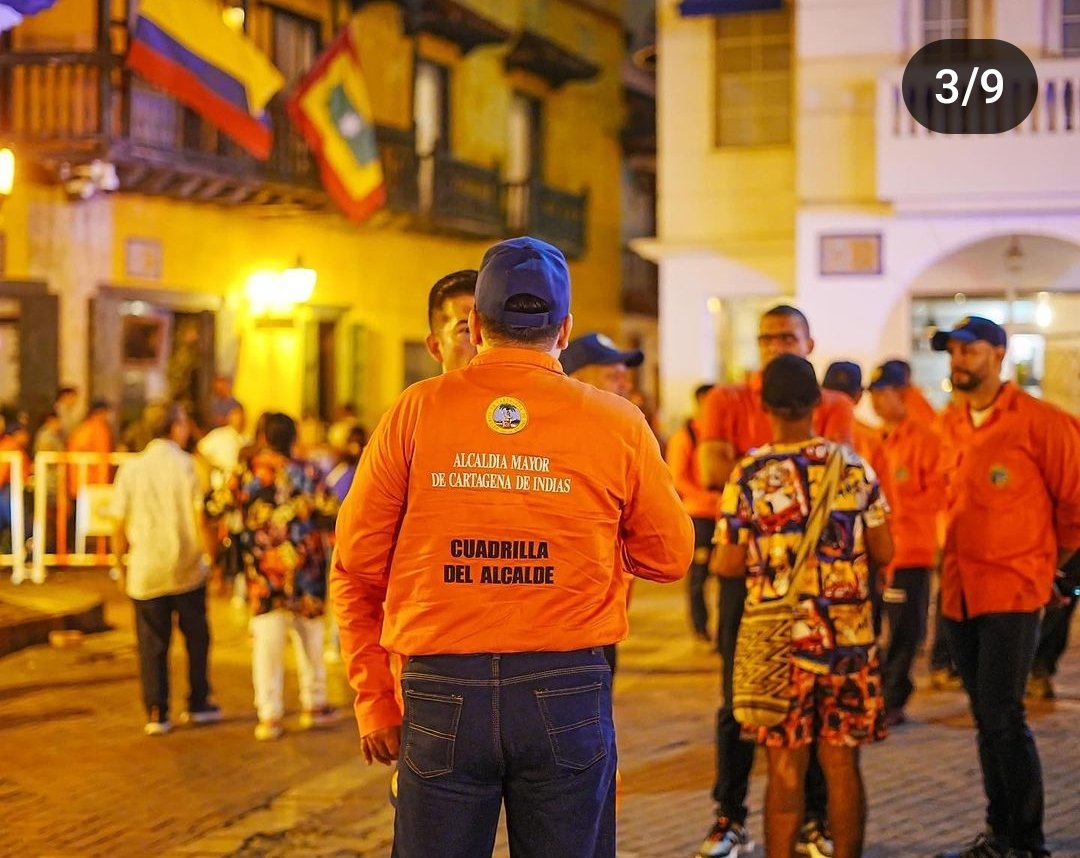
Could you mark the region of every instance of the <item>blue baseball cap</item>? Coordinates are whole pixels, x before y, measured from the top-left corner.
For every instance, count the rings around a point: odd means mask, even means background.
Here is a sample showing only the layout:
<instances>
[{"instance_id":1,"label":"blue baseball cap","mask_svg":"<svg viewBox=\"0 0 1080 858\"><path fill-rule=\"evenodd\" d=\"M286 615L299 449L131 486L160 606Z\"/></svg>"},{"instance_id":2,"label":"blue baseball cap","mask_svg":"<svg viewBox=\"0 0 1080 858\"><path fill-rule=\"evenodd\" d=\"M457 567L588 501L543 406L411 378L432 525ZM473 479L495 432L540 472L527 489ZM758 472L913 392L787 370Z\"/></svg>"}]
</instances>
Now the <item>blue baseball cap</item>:
<instances>
[{"instance_id":1,"label":"blue baseball cap","mask_svg":"<svg viewBox=\"0 0 1080 858\"><path fill-rule=\"evenodd\" d=\"M868 386L869 390L893 387L907 387L910 382L910 368L904 360L887 360L873 371Z\"/></svg>"},{"instance_id":2,"label":"blue baseball cap","mask_svg":"<svg viewBox=\"0 0 1080 858\"><path fill-rule=\"evenodd\" d=\"M485 253L478 273L475 294L475 308L481 316L514 327L529 328L561 323L569 314L570 296L570 279L565 256L557 248L536 238L525 236L503 241L490 247ZM530 295L548 302L548 313L524 313L507 311L505 306L508 299L517 294Z\"/></svg>"},{"instance_id":3,"label":"blue baseball cap","mask_svg":"<svg viewBox=\"0 0 1080 858\"><path fill-rule=\"evenodd\" d=\"M861 368L857 363L850 361L836 361L829 365L824 376L821 386L826 389L842 392L854 397L862 390L862 373Z\"/></svg>"},{"instance_id":4,"label":"blue baseball cap","mask_svg":"<svg viewBox=\"0 0 1080 858\"><path fill-rule=\"evenodd\" d=\"M986 318L977 316L968 316L960 320L952 331L938 331L931 337L931 348L936 351L944 351L948 349L948 342L952 339L967 343L979 341L984 341L995 347L1005 347L1007 343L1007 336L1005 330L998 324Z\"/></svg>"},{"instance_id":5,"label":"blue baseball cap","mask_svg":"<svg viewBox=\"0 0 1080 858\"><path fill-rule=\"evenodd\" d=\"M624 364L628 367L637 367L642 363L644 355L640 349L620 350L612 340L603 334L593 332L575 339L561 352L559 359L565 372L570 374L589 365L601 365Z\"/></svg>"}]
</instances>

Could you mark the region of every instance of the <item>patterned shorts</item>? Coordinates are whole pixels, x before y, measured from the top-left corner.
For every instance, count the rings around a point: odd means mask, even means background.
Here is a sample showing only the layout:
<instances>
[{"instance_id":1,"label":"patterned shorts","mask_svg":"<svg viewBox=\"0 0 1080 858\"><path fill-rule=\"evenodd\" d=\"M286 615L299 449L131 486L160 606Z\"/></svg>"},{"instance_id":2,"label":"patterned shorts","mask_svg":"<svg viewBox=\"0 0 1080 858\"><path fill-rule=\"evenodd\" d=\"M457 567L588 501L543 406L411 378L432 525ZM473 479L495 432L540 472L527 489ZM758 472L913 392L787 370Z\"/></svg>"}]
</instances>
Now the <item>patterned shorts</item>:
<instances>
[{"instance_id":1,"label":"patterned shorts","mask_svg":"<svg viewBox=\"0 0 1080 858\"><path fill-rule=\"evenodd\" d=\"M743 737L768 747L783 748L800 748L817 741L836 746L853 747L882 740L888 735L884 719L885 711L878 666L876 661L856 673L843 675L814 673L792 664L791 687L792 707L782 723L770 727L743 725Z\"/></svg>"}]
</instances>

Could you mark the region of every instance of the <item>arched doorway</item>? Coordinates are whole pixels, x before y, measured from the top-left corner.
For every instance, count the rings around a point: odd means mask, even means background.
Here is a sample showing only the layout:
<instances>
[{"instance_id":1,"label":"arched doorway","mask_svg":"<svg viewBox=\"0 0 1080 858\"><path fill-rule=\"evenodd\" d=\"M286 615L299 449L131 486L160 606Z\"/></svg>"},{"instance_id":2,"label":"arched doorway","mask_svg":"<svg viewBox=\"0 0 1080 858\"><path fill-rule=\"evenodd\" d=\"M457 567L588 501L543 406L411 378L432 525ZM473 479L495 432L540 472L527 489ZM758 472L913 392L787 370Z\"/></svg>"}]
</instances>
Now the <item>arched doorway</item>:
<instances>
[{"instance_id":1,"label":"arched doorway","mask_svg":"<svg viewBox=\"0 0 1080 858\"><path fill-rule=\"evenodd\" d=\"M949 399L947 356L929 350L929 336L934 329L948 329L966 315L982 315L1005 326L1011 338L1005 370L1009 377L1034 395L1048 399L1074 413L1080 413L1080 244L1052 236L1021 233L1000 235L970 243L942 257L918 275L910 286L913 378L939 407Z\"/></svg>"}]
</instances>

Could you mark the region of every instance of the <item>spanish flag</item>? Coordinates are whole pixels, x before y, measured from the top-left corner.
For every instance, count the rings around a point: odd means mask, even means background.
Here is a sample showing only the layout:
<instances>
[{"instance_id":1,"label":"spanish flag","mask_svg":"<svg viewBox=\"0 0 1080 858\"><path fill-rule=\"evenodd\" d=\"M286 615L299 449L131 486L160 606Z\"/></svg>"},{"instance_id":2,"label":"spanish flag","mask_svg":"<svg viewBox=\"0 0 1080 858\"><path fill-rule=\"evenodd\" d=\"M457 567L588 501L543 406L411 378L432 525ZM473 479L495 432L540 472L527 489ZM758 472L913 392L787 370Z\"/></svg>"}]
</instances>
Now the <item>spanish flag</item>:
<instances>
[{"instance_id":1,"label":"spanish flag","mask_svg":"<svg viewBox=\"0 0 1080 858\"><path fill-rule=\"evenodd\" d=\"M345 215L356 222L362 222L385 203L385 188L381 163L379 159L370 101L362 73L359 54L350 26L346 26L335 39L313 68L300 82L288 105L289 114L318 159L324 187Z\"/></svg>"},{"instance_id":2,"label":"spanish flag","mask_svg":"<svg viewBox=\"0 0 1080 858\"><path fill-rule=\"evenodd\" d=\"M282 75L252 42L226 25L215 0L140 0L127 59L127 65L143 77L197 112L257 158L268 159L271 149L271 131L265 108L270 99L285 84Z\"/></svg>"}]
</instances>

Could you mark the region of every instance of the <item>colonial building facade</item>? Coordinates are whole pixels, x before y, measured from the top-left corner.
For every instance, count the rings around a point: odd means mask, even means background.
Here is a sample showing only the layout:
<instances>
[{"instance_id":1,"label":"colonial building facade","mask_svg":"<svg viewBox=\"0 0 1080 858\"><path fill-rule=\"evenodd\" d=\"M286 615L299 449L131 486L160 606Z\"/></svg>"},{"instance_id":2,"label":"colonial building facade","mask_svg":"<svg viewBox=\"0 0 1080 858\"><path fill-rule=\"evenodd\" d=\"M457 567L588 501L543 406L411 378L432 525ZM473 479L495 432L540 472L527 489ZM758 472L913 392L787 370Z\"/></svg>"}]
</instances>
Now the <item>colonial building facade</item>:
<instances>
[{"instance_id":1,"label":"colonial building facade","mask_svg":"<svg viewBox=\"0 0 1080 858\"><path fill-rule=\"evenodd\" d=\"M427 290L450 270L478 266L484 247L503 237L530 231L562 247L571 259L578 325L618 334L620 305L622 66L627 53L620 0L424 0L418 3L389 0L229 0L221 6L286 77L286 88L269 106L275 137L269 161L255 161L195 114L124 67L134 9L132 0L65 0L0 37L0 144L15 151L18 177L0 212L0 326L0 351L18 369L0 375L1 397L40 415L62 382L115 402L128 417L148 399L184 392L205 403L213 373L235 376L235 393L254 413L269 408L328 417L341 402L353 401L371 424L407 383L436 369L424 353ZM339 216L323 191L312 155L285 116L285 98L342 26L354 16L386 180L388 205L360 227ZM316 281L309 299L269 309L254 300L253 285L280 283L285 270Z\"/></svg>"},{"instance_id":2,"label":"colonial building facade","mask_svg":"<svg viewBox=\"0 0 1080 858\"><path fill-rule=\"evenodd\" d=\"M1022 384L1075 410L1080 409L1080 164L1074 154L1080 138L1080 6L1065 0L787 0L774 10L730 15L686 15L725 3L661 1L658 13L659 200L657 237L633 245L660 265L660 328L664 402L675 417L692 385L704 378L737 378L756 365L756 317L761 308L783 300L796 302L812 320L818 365L846 356L869 366L889 356L912 360L916 381L940 403L947 399L945 361L926 347L927 333L971 313L992 316L1012 330L1009 371ZM1023 50L1036 66L1040 85L1034 111L1019 127L998 135L931 134L905 108L900 84L906 62L921 46L941 38L1005 39Z\"/></svg>"}]
</instances>

